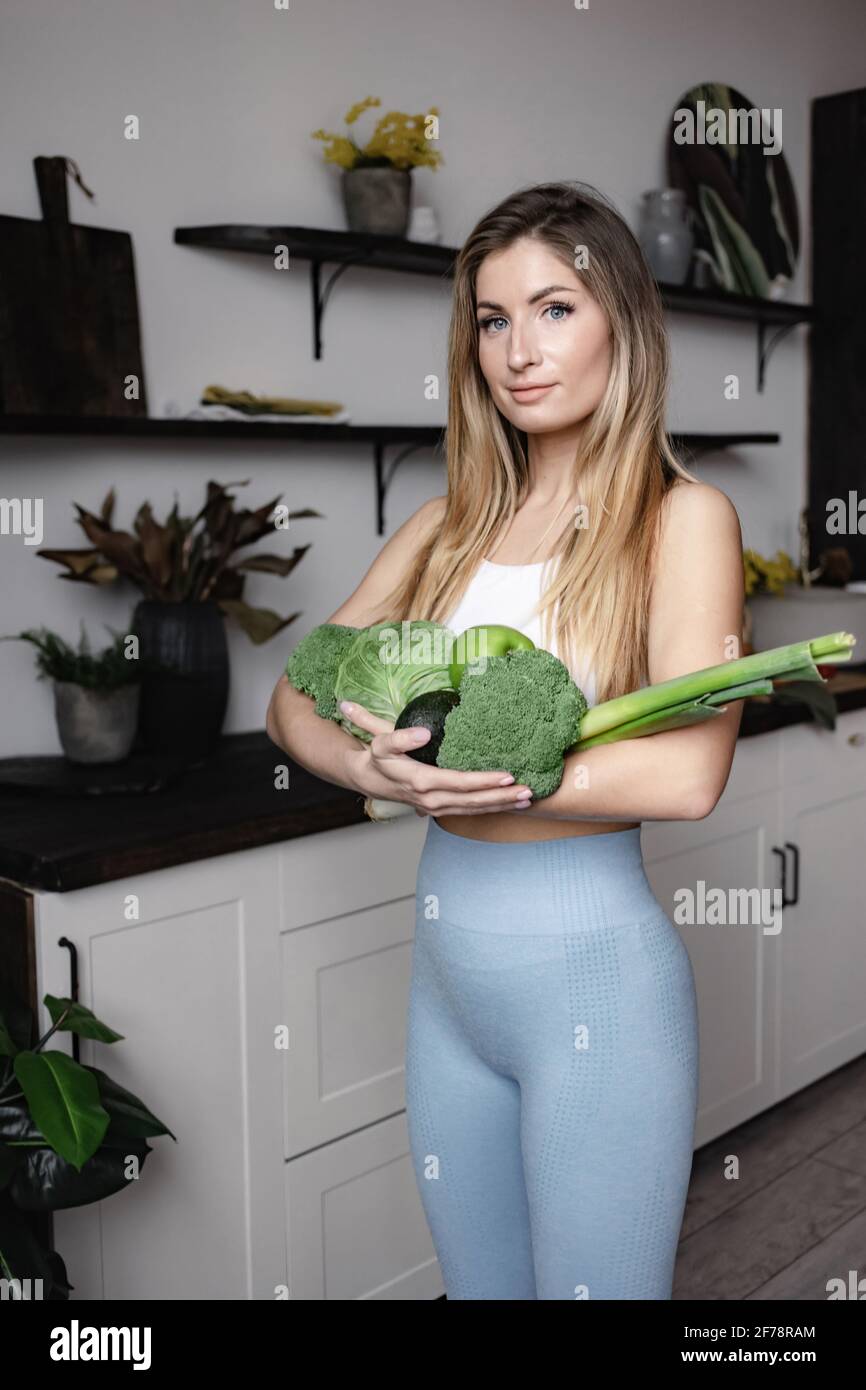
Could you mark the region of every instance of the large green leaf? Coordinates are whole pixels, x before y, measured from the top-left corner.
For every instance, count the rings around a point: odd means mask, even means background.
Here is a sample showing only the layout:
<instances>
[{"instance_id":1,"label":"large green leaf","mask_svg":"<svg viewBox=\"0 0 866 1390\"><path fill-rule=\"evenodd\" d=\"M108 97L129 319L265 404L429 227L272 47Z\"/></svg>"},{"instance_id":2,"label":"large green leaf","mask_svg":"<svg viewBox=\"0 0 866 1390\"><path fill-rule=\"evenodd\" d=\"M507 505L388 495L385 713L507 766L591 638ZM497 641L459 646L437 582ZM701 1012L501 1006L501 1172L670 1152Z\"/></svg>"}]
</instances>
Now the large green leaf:
<instances>
[{"instance_id":1,"label":"large green leaf","mask_svg":"<svg viewBox=\"0 0 866 1390\"><path fill-rule=\"evenodd\" d=\"M704 184L699 184L698 193L700 207L711 236L725 286L732 292L767 298L769 290L769 278L762 257L745 230L732 216L715 190Z\"/></svg>"},{"instance_id":2,"label":"large green leaf","mask_svg":"<svg viewBox=\"0 0 866 1390\"><path fill-rule=\"evenodd\" d=\"M152 1137L166 1134L176 1140L176 1136L148 1109L138 1096L123 1087L99 1068L85 1065L85 1069L92 1073L97 1081L102 1103L110 1117L110 1125L103 1142L107 1143L110 1136Z\"/></svg>"},{"instance_id":3,"label":"large green leaf","mask_svg":"<svg viewBox=\"0 0 866 1390\"><path fill-rule=\"evenodd\" d=\"M139 1097L122 1086L98 1068L84 1064L85 1071L90 1073L96 1080L102 1105L109 1117L109 1125L102 1140L102 1144L112 1144L127 1137L145 1138L166 1134L176 1140L176 1136L144 1104ZM45 1145L46 1137L36 1125L31 1115L26 1096L19 1095L14 1099L0 1100L0 1142L36 1145Z\"/></svg>"},{"instance_id":4,"label":"large green leaf","mask_svg":"<svg viewBox=\"0 0 866 1390\"><path fill-rule=\"evenodd\" d=\"M79 1003L64 997L59 998L46 993L43 1001L50 1014L53 1023L57 1024L59 1019L66 1013L64 1020L57 1028L58 1032L69 1031L107 1044L123 1039L124 1035L119 1034L96 1018L92 1011Z\"/></svg>"},{"instance_id":5,"label":"large green leaf","mask_svg":"<svg viewBox=\"0 0 866 1390\"><path fill-rule=\"evenodd\" d=\"M25 1095L33 1121L52 1148L78 1169L99 1147L109 1123L109 1115L100 1102L97 1078L63 1052L49 1051L40 1053L26 1051L18 1053L14 1062L15 1074Z\"/></svg>"}]
</instances>

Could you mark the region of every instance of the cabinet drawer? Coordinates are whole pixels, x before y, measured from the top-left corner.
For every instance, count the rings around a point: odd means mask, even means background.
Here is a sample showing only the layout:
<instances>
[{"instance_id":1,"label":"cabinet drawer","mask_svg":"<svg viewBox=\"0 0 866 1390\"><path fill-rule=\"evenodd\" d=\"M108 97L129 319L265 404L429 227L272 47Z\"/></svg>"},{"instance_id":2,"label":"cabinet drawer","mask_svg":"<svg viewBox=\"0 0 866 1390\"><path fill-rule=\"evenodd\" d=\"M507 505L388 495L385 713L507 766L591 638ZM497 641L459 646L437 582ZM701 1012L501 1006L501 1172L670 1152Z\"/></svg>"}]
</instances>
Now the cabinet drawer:
<instances>
[{"instance_id":1,"label":"cabinet drawer","mask_svg":"<svg viewBox=\"0 0 866 1390\"><path fill-rule=\"evenodd\" d=\"M418 864L429 820L411 813L394 821L348 826L286 842L279 850L281 930L287 930L414 894Z\"/></svg>"},{"instance_id":2,"label":"cabinet drawer","mask_svg":"<svg viewBox=\"0 0 866 1390\"><path fill-rule=\"evenodd\" d=\"M284 1153L289 1158L405 1108L404 1082L407 1016L415 916L415 894L283 934L281 939L283 1020L289 1028L289 1048L284 1054Z\"/></svg>"},{"instance_id":3,"label":"cabinet drawer","mask_svg":"<svg viewBox=\"0 0 866 1390\"><path fill-rule=\"evenodd\" d=\"M866 708L843 714L838 717L835 730L827 730L814 723L793 725L781 731L783 765L785 786L790 787L819 779L854 790L860 787L866 788Z\"/></svg>"},{"instance_id":4,"label":"cabinet drawer","mask_svg":"<svg viewBox=\"0 0 866 1390\"><path fill-rule=\"evenodd\" d=\"M415 1179L410 1154L405 1112L286 1163L286 1211L289 1278L289 1297L296 1300L432 1300L445 1291Z\"/></svg>"}]
</instances>

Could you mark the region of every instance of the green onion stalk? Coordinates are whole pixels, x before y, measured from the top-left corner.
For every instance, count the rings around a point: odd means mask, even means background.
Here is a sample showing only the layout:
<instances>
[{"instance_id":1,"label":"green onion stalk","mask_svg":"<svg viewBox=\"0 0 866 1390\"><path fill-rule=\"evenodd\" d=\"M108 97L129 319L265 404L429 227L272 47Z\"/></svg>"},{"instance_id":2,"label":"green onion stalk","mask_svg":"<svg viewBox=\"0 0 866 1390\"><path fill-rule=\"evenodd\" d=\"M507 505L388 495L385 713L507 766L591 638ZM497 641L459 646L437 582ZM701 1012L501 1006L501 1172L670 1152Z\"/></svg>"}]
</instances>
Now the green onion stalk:
<instances>
[{"instance_id":1,"label":"green onion stalk","mask_svg":"<svg viewBox=\"0 0 866 1390\"><path fill-rule=\"evenodd\" d=\"M693 724L722 714L727 703L756 695L773 693L773 681L825 681L814 663L835 664L849 661L856 638L848 632L838 632L813 639L801 641L708 667L649 686L589 708L581 720L581 737L568 752Z\"/></svg>"}]
</instances>

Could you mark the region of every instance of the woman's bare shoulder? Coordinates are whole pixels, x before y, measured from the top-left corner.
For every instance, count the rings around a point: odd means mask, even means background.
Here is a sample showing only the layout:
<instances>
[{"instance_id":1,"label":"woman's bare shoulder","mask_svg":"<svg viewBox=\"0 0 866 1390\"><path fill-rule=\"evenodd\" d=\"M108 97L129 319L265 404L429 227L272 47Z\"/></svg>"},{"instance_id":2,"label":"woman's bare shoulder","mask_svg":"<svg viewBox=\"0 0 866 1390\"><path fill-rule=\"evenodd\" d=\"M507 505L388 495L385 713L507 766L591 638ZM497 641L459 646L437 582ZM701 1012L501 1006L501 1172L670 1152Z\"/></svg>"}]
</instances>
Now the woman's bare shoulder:
<instances>
[{"instance_id":1,"label":"woman's bare shoulder","mask_svg":"<svg viewBox=\"0 0 866 1390\"><path fill-rule=\"evenodd\" d=\"M442 523L447 507L447 496L437 496L427 500L415 514L416 518L423 519L423 525L432 527Z\"/></svg>"},{"instance_id":2,"label":"woman's bare shoulder","mask_svg":"<svg viewBox=\"0 0 866 1390\"><path fill-rule=\"evenodd\" d=\"M677 586L698 584L697 577L708 569L712 571L732 565L731 572L742 576L742 533L738 514L729 497L720 489L707 483L678 480L667 493L662 504L657 544L654 555L653 576L656 589L667 594L676 605L683 597Z\"/></svg>"},{"instance_id":3,"label":"woman's bare shoulder","mask_svg":"<svg viewBox=\"0 0 866 1390\"><path fill-rule=\"evenodd\" d=\"M662 525L674 528L697 525L735 525L739 529L739 519L736 509L728 496L720 489L708 483L679 478L672 484L665 497L662 508Z\"/></svg>"}]
</instances>

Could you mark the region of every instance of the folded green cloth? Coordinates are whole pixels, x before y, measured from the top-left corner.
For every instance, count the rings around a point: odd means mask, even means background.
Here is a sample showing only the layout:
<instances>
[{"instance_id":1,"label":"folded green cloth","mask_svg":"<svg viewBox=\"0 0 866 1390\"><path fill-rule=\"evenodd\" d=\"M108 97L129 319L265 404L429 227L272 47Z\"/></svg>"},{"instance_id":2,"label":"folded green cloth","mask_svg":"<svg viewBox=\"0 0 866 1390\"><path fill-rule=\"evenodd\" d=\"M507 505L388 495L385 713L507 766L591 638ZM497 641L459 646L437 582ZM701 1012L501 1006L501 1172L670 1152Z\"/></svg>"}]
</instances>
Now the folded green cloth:
<instances>
[{"instance_id":1,"label":"folded green cloth","mask_svg":"<svg viewBox=\"0 0 866 1390\"><path fill-rule=\"evenodd\" d=\"M202 405L216 404L229 406L241 412L251 414L309 414L332 415L343 409L342 403L318 400L306 400L298 398L267 396L258 396L248 391L232 391L218 385L209 385L204 389L200 401Z\"/></svg>"}]
</instances>

